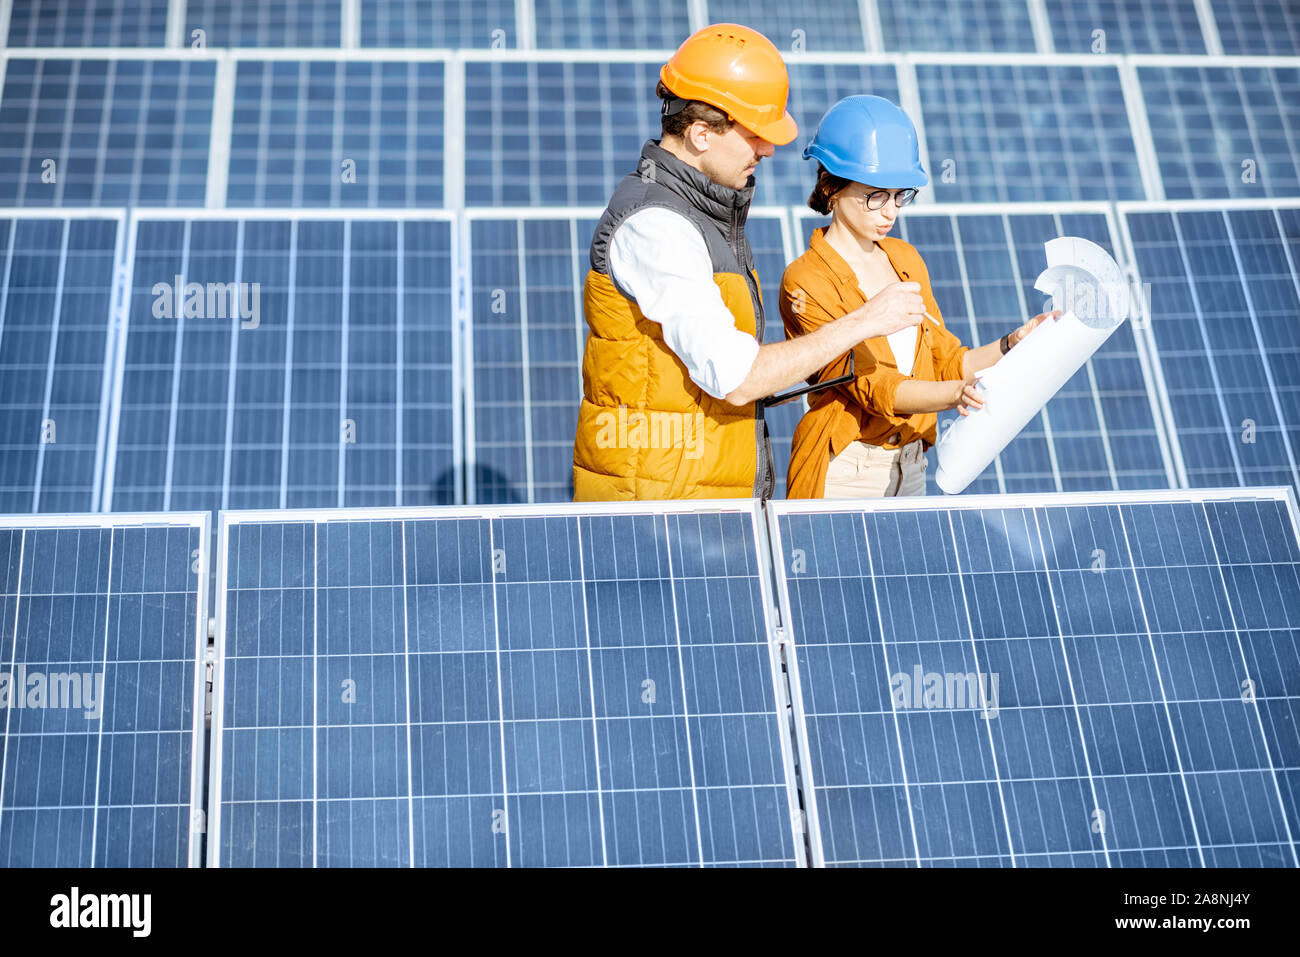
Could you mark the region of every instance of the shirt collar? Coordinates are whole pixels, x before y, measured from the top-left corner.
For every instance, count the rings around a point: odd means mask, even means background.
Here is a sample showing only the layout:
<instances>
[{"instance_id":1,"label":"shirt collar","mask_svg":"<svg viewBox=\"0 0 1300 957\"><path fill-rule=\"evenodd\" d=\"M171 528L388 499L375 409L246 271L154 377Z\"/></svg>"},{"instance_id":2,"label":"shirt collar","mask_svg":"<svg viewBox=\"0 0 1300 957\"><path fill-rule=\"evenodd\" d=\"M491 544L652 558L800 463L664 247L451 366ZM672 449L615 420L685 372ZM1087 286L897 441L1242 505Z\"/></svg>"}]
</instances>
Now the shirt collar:
<instances>
[{"instance_id":1,"label":"shirt collar","mask_svg":"<svg viewBox=\"0 0 1300 957\"><path fill-rule=\"evenodd\" d=\"M812 234L808 248L820 256L841 286L853 286L857 284L857 277L852 268L824 237L825 227L818 227ZM881 243L879 247L883 250L901 281L907 281L910 275L890 253L889 243Z\"/></svg>"}]
</instances>

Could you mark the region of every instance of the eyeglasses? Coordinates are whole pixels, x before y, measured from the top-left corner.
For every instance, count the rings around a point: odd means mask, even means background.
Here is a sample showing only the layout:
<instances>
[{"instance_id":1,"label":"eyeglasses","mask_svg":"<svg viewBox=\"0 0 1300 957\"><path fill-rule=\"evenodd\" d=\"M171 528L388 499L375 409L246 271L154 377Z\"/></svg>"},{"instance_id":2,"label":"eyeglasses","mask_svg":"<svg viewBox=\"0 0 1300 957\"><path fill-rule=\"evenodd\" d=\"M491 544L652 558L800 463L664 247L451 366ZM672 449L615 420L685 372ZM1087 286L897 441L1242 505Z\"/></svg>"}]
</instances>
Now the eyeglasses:
<instances>
[{"instance_id":1,"label":"eyeglasses","mask_svg":"<svg viewBox=\"0 0 1300 957\"><path fill-rule=\"evenodd\" d=\"M919 192L918 188L906 188L895 191L880 189L872 191L864 195L858 194L852 196L865 208L871 210L880 210L892 198L897 206L901 208L911 203Z\"/></svg>"}]
</instances>

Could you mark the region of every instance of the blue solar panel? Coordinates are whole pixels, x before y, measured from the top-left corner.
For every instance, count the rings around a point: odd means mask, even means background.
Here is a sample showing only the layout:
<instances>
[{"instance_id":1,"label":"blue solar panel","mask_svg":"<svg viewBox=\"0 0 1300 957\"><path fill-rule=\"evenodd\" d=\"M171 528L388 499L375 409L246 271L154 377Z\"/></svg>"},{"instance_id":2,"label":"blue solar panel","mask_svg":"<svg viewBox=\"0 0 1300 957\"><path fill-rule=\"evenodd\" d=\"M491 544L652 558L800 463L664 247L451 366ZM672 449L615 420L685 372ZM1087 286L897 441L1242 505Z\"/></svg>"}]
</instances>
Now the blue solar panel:
<instances>
[{"instance_id":1,"label":"blue solar panel","mask_svg":"<svg viewBox=\"0 0 1300 957\"><path fill-rule=\"evenodd\" d=\"M466 202L470 205L605 205L620 179L633 170L645 139L660 139L659 101L654 95L660 63L569 62L466 62ZM756 173L755 204L762 205L799 203L806 199L814 181L816 166L801 159L802 146L810 141L824 112L843 96L870 91L897 101L898 91L894 68L891 64L796 64L790 65L791 89L788 109L800 125L799 138L762 161ZM583 123L602 130L602 136L589 142L575 138L543 118L552 115L583 115Z\"/></svg>"},{"instance_id":2,"label":"blue solar panel","mask_svg":"<svg viewBox=\"0 0 1300 957\"><path fill-rule=\"evenodd\" d=\"M0 205L42 206L61 205L202 205L205 199L215 68L213 60L30 59L11 55L7 62L0 108Z\"/></svg>"},{"instance_id":3,"label":"blue solar panel","mask_svg":"<svg viewBox=\"0 0 1300 957\"><path fill-rule=\"evenodd\" d=\"M537 48L543 49L674 49L691 33L687 0L672 0L654 5L609 3L598 0L533 0Z\"/></svg>"},{"instance_id":4,"label":"blue solar panel","mask_svg":"<svg viewBox=\"0 0 1300 957\"><path fill-rule=\"evenodd\" d=\"M231 206L436 207L443 205L444 105L442 62L394 62L261 61L243 60L237 66L231 139L227 204Z\"/></svg>"},{"instance_id":5,"label":"blue solar panel","mask_svg":"<svg viewBox=\"0 0 1300 957\"><path fill-rule=\"evenodd\" d=\"M185 44L192 44L195 30L204 30L206 47L336 47L340 46L341 8L340 0L187 0Z\"/></svg>"},{"instance_id":6,"label":"blue solar panel","mask_svg":"<svg viewBox=\"0 0 1300 957\"><path fill-rule=\"evenodd\" d=\"M1117 68L1110 66L1037 66L926 63L916 64L934 194L941 201L1113 200L1145 197Z\"/></svg>"},{"instance_id":7,"label":"blue solar panel","mask_svg":"<svg viewBox=\"0 0 1300 957\"><path fill-rule=\"evenodd\" d=\"M1036 48L1030 16L1025 0L992 0L975 4L958 0L875 0L885 51L971 51L1034 52Z\"/></svg>"},{"instance_id":8,"label":"blue solar panel","mask_svg":"<svg viewBox=\"0 0 1300 957\"><path fill-rule=\"evenodd\" d=\"M1137 69L1167 199L1184 198L1295 196L1300 192L1300 68L1194 67L1151 67Z\"/></svg>"},{"instance_id":9,"label":"blue solar panel","mask_svg":"<svg viewBox=\"0 0 1300 957\"><path fill-rule=\"evenodd\" d=\"M460 0L361 0L361 46L368 47L474 48L518 48L520 44L516 29L514 0L481 0L468 4Z\"/></svg>"},{"instance_id":10,"label":"blue solar panel","mask_svg":"<svg viewBox=\"0 0 1300 957\"><path fill-rule=\"evenodd\" d=\"M1204 210L1128 212L1126 217L1140 280L1150 285L1151 331L1187 482L1193 487L1272 484L1300 486L1300 331L1295 320L1300 311L1300 210L1293 208L1220 210L1216 207Z\"/></svg>"},{"instance_id":11,"label":"blue solar panel","mask_svg":"<svg viewBox=\"0 0 1300 957\"><path fill-rule=\"evenodd\" d=\"M575 217L550 219L478 219L471 226L472 270L471 338L473 347L470 405L473 419L471 481L477 503L559 502L572 500L573 442L582 390L580 364L587 331L582 309L582 290L589 265L589 247L596 220ZM785 262L780 218L751 212L746 226L767 308L766 342L784 338L774 297ZM780 478L777 494L782 494L790 439L799 414L794 403L773 411L774 453Z\"/></svg>"},{"instance_id":12,"label":"blue solar panel","mask_svg":"<svg viewBox=\"0 0 1300 957\"><path fill-rule=\"evenodd\" d=\"M120 403L115 417L105 502L112 511L446 503L457 500L456 352L451 311L451 237L446 220L202 219L138 219L126 338L120 360ZM227 294L214 284L238 284L240 316L231 320ZM202 284L202 292L182 293L190 283ZM188 300L201 314L183 315ZM183 314L175 318L179 292Z\"/></svg>"},{"instance_id":13,"label":"blue solar panel","mask_svg":"<svg viewBox=\"0 0 1300 957\"><path fill-rule=\"evenodd\" d=\"M471 312L472 367L469 377L472 415L471 476L475 502L487 503L572 500L573 445L581 390L580 362L585 335L581 290L589 265L588 249L596 221L576 218L535 220L478 220L471 224L472 271Z\"/></svg>"},{"instance_id":14,"label":"blue solar panel","mask_svg":"<svg viewBox=\"0 0 1300 957\"><path fill-rule=\"evenodd\" d=\"M634 170L645 139L660 137L659 101L654 95L660 65L648 63L573 63L505 61L465 63L465 198L468 205L605 205L619 179ZM573 136L568 125L578 116L584 128L599 129L602 135L586 140Z\"/></svg>"},{"instance_id":15,"label":"blue solar panel","mask_svg":"<svg viewBox=\"0 0 1300 957\"><path fill-rule=\"evenodd\" d=\"M767 560L761 553L752 502L728 510L656 507L652 513L596 510L340 514L318 513L297 524L275 515L224 515L213 739L209 860L219 866L386 865L489 866L799 864L804 850L794 839L795 805L779 669L768 641Z\"/></svg>"},{"instance_id":16,"label":"blue solar panel","mask_svg":"<svg viewBox=\"0 0 1300 957\"><path fill-rule=\"evenodd\" d=\"M78 515L54 525L47 519L0 519L0 801L0 867L175 867L198 863L202 828L204 685L196 677L207 642L205 602L197 583L205 578L206 516L124 516L83 525Z\"/></svg>"},{"instance_id":17,"label":"blue solar panel","mask_svg":"<svg viewBox=\"0 0 1300 957\"><path fill-rule=\"evenodd\" d=\"M771 40L781 52L861 51L865 49L863 26L860 17L861 4L856 0L823 0L815 4L796 6L782 0L709 0L708 11L710 22L740 23L757 30Z\"/></svg>"},{"instance_id":18,"label":"blue solar panel","mask_svg":"<svg viewBox=\"0 0 1300 957\"><path fill-rule=\"evenodd\" d=\"M969 488L974 493L1166 488L1173 484L1173 471L1164 459L1162 431L1148 386L1132 322L1122 325ZM1106 214L1065 208L1058 212L951 214L910 207L899 219L899 236L917 247L928 267L932 288L945 323L966 346L988 343L1049 306L1046 297L1032 287L1046 265L1042 244L1056 236L1073 235L1091 240L1115 255ZM928 494L937 494L933 451L928 479ZM805 238L823 221L804 219L802 232ZM957 415L948 411L940 416L940 431Z\"/></svg>"},{"instance_id":19,"label":"blue solar panel","mask_svg":"<svg viewBox=\"0 0 1300 957\"><path fill-rule=\"evenodd\" d=\"M1233 501L1224 496L1067 502L1045 498L1010 507L990 498L969 509L927 509L916 499L905 508L863 510L860 503L802 513L768 512L782 559L778 572L802 697L795 705L810 820L814 862L879 866L1297 866L1295 793L1300 699L1295 642L1300 585L1294 504L1263 492Z\"/></svg>"},{"instance_id":20,"label":"blue solar panel","mask_svg":"<svg viewBox=\"0 0 1300 957\"><path fill-rule=\"evenodd\" d=\"M1234 0L1230 3L1216 3L1212 5L1224 54L1246 54L1294 55L1300 54L1300 9L1293 0Z\"/></svg>"},{"instance_id":21,"label":"blue solar panel","mask_svg":"<svg viewBox=\"0 0 1300 957\"><path fill-rule=\"evenodd\" d=\"M99 46L160 47L164 44L169 0L140 0L127 4L117 0L20 0L12 5L9 24L8 47L94 47Z\"/></svg>"},{"instance_id":22,"label":"blue solar panel","mask_svg":"<svg viewBox=\"0 0 1300 957\"><path fill-rule=\"evenodd\" d=\"M1055 49L1059 52L1108 53L1204 54L1206 50L1194 0L1046 0Z\"/></svg>"},{"instance_id":23,"label":"blue solar panel","mask_svg":"<svg viewBox=\"0 0 1300 957\"><path fill-rule=\"evenodd\" d=\"M69 218L0 218L0 409L0 513L93 511L97 508L108 403L110 326L114 272L121 221L116 218L73 219Z\"/></svg>"}]
</instances>

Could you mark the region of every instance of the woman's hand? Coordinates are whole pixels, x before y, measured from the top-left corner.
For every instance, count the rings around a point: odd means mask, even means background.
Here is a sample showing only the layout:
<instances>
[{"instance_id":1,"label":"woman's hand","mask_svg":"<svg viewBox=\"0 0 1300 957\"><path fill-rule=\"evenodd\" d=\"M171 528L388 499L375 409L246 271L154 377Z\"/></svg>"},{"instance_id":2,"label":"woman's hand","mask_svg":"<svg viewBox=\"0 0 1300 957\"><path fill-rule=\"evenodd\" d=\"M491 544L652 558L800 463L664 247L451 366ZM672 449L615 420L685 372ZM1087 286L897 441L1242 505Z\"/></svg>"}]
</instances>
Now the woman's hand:
<instances>
[{"instance_id":1,"label":"woman's hand","mask_svg":"<svg viewBox=\"0 0 1300 957\"><path fill-rule=\"evenodd\" d=\"M983 398L980 394L974 380L958 380L953 383L954 392L949 409L955 408L961 415L965 416L983 407Z\"/></svg>"},{"instance_id":2,"label":"woman's hand","mask_svg":"<svg viewBox=\"0 0 1300 957\"><path fill-rule=\"evenodd\" d=\"M1037 315L1012 332L1009 336L1009 346L1013 347L1025 338L1040 324L1050 319L1054 320L1062 314L1060 309L1047 313Z\"/></svg>"}]
</instances>

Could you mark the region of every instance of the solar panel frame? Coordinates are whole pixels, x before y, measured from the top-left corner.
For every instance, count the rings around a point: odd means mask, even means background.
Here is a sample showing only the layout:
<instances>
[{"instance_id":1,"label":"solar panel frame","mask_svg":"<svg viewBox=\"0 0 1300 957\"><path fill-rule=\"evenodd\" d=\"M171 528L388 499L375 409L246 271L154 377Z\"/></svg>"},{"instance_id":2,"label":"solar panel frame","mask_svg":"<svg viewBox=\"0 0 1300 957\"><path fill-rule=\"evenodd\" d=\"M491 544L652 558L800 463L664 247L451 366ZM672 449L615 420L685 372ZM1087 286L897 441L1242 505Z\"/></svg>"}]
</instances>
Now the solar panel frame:
<instances>
[{"instance_id":1,"label":"solar panel frame","mask_svg":"<svg viewBox=\"0 0 1300 957\"><path fill-rule=\"evenodd\" d=\"M1163 188L1160 194L1119 200L1254 199L1256 194L1278 199L1294 196L1300 182L1300 149L1289 129L1300 124L1292 101L1282 91L1300 89L1300 56L1186 55L1139 54L1124 58L1140 92L1151 155ZM1262 98L1251 94L1267 84L1272 95ZM1229 79L1231 84L1216 88L1215 77ZM1250 178L1246 179L1245 159L1251 160Z\"/></svg>"},{"instance_id":2,"label":"solar panel frame","mask_svg":"<svg viewBox=\"0 0 1300 957\"><path fill-rule=\"evenodd\" d=\"M1063 52L1089 52L1096 39L1093 35L1096 30L1103 31L1105 44L1101 52L1119 53L1202 54L1207 52L1196 4L1191 0L1141 0L1126 3L1116 0L1046 0L1055 47Z\"/></svg>"},{"instance_id":3,"label":"solar panel frame","mask_svg":"<svg viewBox=\"0 0 1300 957\"><path fill-rule=\"evenodd\" d=\"M147 0L146 9L126 11L118 0L100 0L89 4L95 9L71 11L73 3L68 0L26 0L30 7L15 18L12 10L13 0L6 0L0 7L0 47L41 47L58 46L81 47L96 45L135 47L162 46L165 38L168 12L168 0ZM117 29L104 38L100 28L105 26ZM25 30L25 36L14 36L21 29ZM69 25L68 20L76 20L75 25Z\"/></svg>"},{"instance_id":4,"label":"solar panel frame","mask_svg":"<svg viewBox=\"0 0 1300 957\"><path fill-rule=\"evenodd\" d=\"M1272 211L1276 219L1279 210L1300 210L1300 198L1273 198L1254 200L1232 199L1207 200L1195 199L1116 203L1117 222L1132 280L1144 287L1129 216L1164 212L1174 217L1179 213L1221 213L1225 220L1234 211ZM1161 358L1161 351L1156 341L1152 306L1145 294L1134 301L1135 316L1138 320L1136 331L1144 338L1150 359L1148 381L1165 421L1172 467L1180 488L1193 487L1183 449L1184 439L1165 378L1165 363ZM1283 247L1289 258L1292 282L1296 285L1296 294L1300 297L1300 251ZM1289 421L1279 411L1279 419L1286 439L1285 427L1297 428L1300 422ZM1224 411L1225 434L1238 432L1227 419ZM1254 326L1256 320L1247 289L1247 305ZM1239 463L1235 467L1242 485L1247 484ZM1270 383L1274 403L1278 403L1274 383ZM1223 401L1219 388L1211 383L1214 393ZM1193 309L1199 313L1201 306L1196 302ZM1197 485L1204 485L1204 479L1198 478ZM1290 469L1296 473L1294 461Z\"/></svg>"},{"instance_id":5,"label":"solar panel frame","mask_svg":"<svg viewBox=\"0 0 1300 957\"><path fill-rule=\"evenodd\" d=\"M720 514L749 516L759 588L770 680L784 777L785 814L795 867L808 867L802 810L794 762L794 747L787 726L790 702L780 645L768 529L758 499L676 501L628 504L603 502L480 506L351 508L347 509L253 510L223 510L219 516L216 544L215 644L208 784L209 806L206 821L206 867L220 867L223 788L226 642L229 618L230 533L233 526L258 523L315 525L378 522L411 522L467 519L488 521L535 518L568 518L650 516L661 517ZM489 574L489 583L496 588L496 572ZM315 735L324 726L319 720L312 728ZM688 710L673 719L690 720ZM713 863L700 861L698 866L718 866L723 862ZM414 587L406 583L404 569L402 591ZM410 854L414 856L414 839L410 840ZM507 786L505 800L512 795ZM679 635L678 647L685 647Z\"/></svg>"},{"instance_id":6,"label":"solar panel frame","mask_svg":"<svg viewBox=\"0 0 1300 957\"><path fill-rule=\"evenodd\" d=\"M210 140L220 83L221 54L207 49L96 48L0 48L0 108L7 107L2 95L11 75L10 66L14 61L35 63L43 84L46 64L70 62L77 77L76 90L92 96L90 108L71 95L72 85L54 105L70 118L60 127L64 141L57 152L63 165L53 185L59 202L38 202L31 205L45 207L61 205L69 185L74 189L77 207L102 202L109 209L123 204L160 209L170 200L157 197L160 182L176 202L196 202L204 197L214 174L211 167L216 145ZM146 121L130 129L134 143L126 149L111 143L122 131L110 125L110 115L121 106L114 99L120 86L129 88L139 83L144 93L130 104ZM97 121L79 123L84 128L98 126L98 143L93 148L94 169L89 177L74 175L77 161L85 162L92 151L81 141L67 142L72 126L71 115L98 107L102 114ZM30 145L12 150L14 168L27 164L11 181L14 192L8 201L28 204L32 195L43 201L29 180L37 173L30 166L39 153ZM169 82L186 91L184 97L173 91L161 107L152 97ZM33 136L41 100L22 104L29 114L26 123ZM169 136L171 147L143 146L150 137ZM83 79L80 69L87 65L105 64L103 76L90 71ZM173 123L160 122L152 114L162 109L173 111ZM129 161L133 168L129 174L111 174L106 171ZM177 76L158 75L155 70L176 65ZM159 154L166 160L167 172L159 177ZM136 66L144 70L139 76L130 71ZM191 112L204 114L190 122ZM104 94L111 81L113 96ZM202 143L189 147L190 138ZM59 75L52 80L57 91Z\"/></svg>"},{"instance_id":7,"label":"solar panel frame","mask_svg":"<svg viewBox=\"0 0 1300 957\"><path fill-rule=\"evenodd\" d=\"M457 285L460 269L458 259L462 249L458 215L454 210L364 209L307 208L291 209L250 209L171 208L143 210L131 217L125 264L122 271L126 287L121 330L116 343L115 368L102 491L102 510L112 511L117 478L124 385L127 369L127 348L130 337L129 310L135 276L138 227L143 222L229 222L236 225L244 222L327 223L447 223L449 231L449 319L451 379L449 383L451 439L451 492L456 503L464 500L463 448L464 442L462 404L464 397L461 339ZM350 488L341 454L339 495L346 496ZM400 496L406 483L402 474L398 474L395 494ZM175 361L177 380L185 367L178 352ZM169 479L162 488L169 497L174 484ZM236 393L232 384L227 397L233 406ZM291 398L283 405L287 413L292 412L294 406ZM230 484L223 481L223 497L229 496ZM229 436L222 447L233 454ZM173 397L172 407L175 411L180 397ZM343 249L344 256L350 256L351 247ZM410 407L404 404L399 407L404 414ZM233 368L240 366L236 352ZM409 292L404 284L401 294Z\"/></svg>"},{"instance_id":8,"label":"solar panel frame","mask_svg":"<svg viewBox=\"0 0 1300 957\"><path fill-rule=\"evenodd\" d=\"M1181 489L1141 491L1038 493L947 497L943 499L903 498L786 501L769 503L765 509L777 583L776 592L780 608L800 777L813 868L828 866L822 832L818 785L814 777L809 725L799 668L799 640L790 598L790 581L780 523L783 518L816 515L927 512L933 513L996 510L1065 508L1072 506L1109 506L1254 501L1282 503L1290 518L1291 541L1300 549L1300 511L1294 490L1285 486L1232 489ZM1300 832L1291 830L1292 812L1284 801L1277 778L1292 771L1278 767L1281 759L1273 757L1256 698L1255 715L1270 765L1282 821L1286 828L1293 861L1300 866L1296 845ZM1128 569L1137 582L1138 555L1131 554L1132 567ZM1234 623L1231 630L1239 636L1246 626ZM1064 642L1065 634L1058 619L1056 633ZM908 785L905 768L900 786L906 792ZM969 775L955 775L950 780L958 784ZM1001 814L1009 828L1011 821L1004 806ZM1145 629L1150 637L1157 629L1147 622ZM1216 556L1216 567L1222 570L1225 559ZM913 821L912 828L914 840L921 835ZM1089 782L1101 773L1088 770ZM1050 576L1053 567L1047 562L1044 571ZM900 709L894 707L891 712L896 721ZM908 816L910 820L912 799L908 798ZM878 573L872 572L868 580L875 582ZM916 866L922 864L918 848ZM1168 708L1167 694L1160 693ZM956 574L963 575L959 561ZM1072 853L1062 855L1074 862Z\"/></svg>"},{"instance_id":9,"label":"solar panel frame","mask_svg":"<svg viewBox=\"0 0 1300 957\"><path fill-rule=\"evenodd\" d=\"M1113 54L1023 54L1010 61L1002 55L981 53L917 53L905 55L915 70L921 117L915 121L932 163L930 189L940 203L998 202L1014 203L1102 201L1148 199L1140 130L1135 129L1123 72L1128 58ZM978 102L988 111L985 115L970 112L974 96L966 97L958 72L974 71L974 80L987 96ZM1005 140L1014 132L1025 152L1018 155L989 149ZM1056 177L1037 175L1036 170L1065 167L1069 190L1059 188ZM1011 110L1018 114L1018 129L987 118ZM1085 114L1081 121L1069 111L1078 99ZM1070 146L1074 143L1091 145L1086 154ZM1026 184L1014 178L1013 170L1029 178ZM948 120L942 124L938 114L941 107ZM1106 121L1122 115L1122 123Z\"/></svg>"},{"instance_id":10,"label":"solar panel frame","mask_svg":"<svg viewBox=\"0 0 1300 957\"><path fill-rule=\"evenodd\" d=\"M133 530L155 528L197 530L198 536L191 571L195 585L195 630L191 664L193 685L191 701L189 811L187 816L189 841L186 857L188 868L203 867L203 849L207 823L205 802L206 728L206 675L209 629L207 584L209 572L211 516L208 512L124 513L113 514L0 515L0 528L10 530L75 529ZM7 754L7 729L4 737L0 737L0 756ZM6 730L12 709L3 709ZM13 642L17 637L18 617L15 613ZM110 590L112 583L112 564L108 569ZM96 793L96 810L103 810ZM112 597L109 590L106 594L106 602ZM0 663L6 657L0 651ZM0 808L4 798L0 793ZM107 663L108 645L105 654Z\"/></svg>"},{"instance_id":11,"label":"solar panel frame","mask_svg":"<svg viewBox=\"0 0 1300 957\"><path fill-rule=\"evenodd\" d=\"M0 220L62 220L65 224L65 240L73 222L100 221L115 223L116 232L113 263L108 280L108 304L102 319L106 351L99 393L100 423L96 431L94 472L88 499L81 507L73 509L62 507L60 511L92 512L99 509L107 438L107 424L111 416L112 376L112 356L115 351L118 328L120 267L126 246L127 234L127 210L108 207L74 208L70 207L36 208L0 208ZM57 338L52 336L46 391L45 407L48 413L51 399L49 394L58 365L56 359ZM9 286L7 274L0 274L0 343L3 339L5 315ZM33 490L33 511L41 511L39 501L41 487L39 482ZM7 252L0 250L0 262L6 262L19 250L12 248ZM43 463L46 456L46 445L41 445L38 451L38 462ZM76 280L66 275L60 293ZM43 476L42 464L37 465L37 476ZM83 317L81 322L89 324L94 317ZM62 262L66 262L68 250L64 249ZM15 238L11 235L9 245L13 247ZM54 323L59 325L59 316L55 315ZM60 313L67 307L60 305Z\"/></svg>"},{"instance_id":12,"label":"solar panel frame","mask_svg":"<svg viewBox=\"0 0 1300 957\"><path fill-rule=\"evenodd\" d=\"M1038 49L1030 4L1022 0L997 0L989 4L964 4L956 0L925 0L917 5L904 0L871 0L872 13L877 20L884 49L889 51L928 52L943 50L956 53L982 51L998 52L1009 55L1034 54ZM974 32L960 30L964 23L954 24L951 33L925 29L941 24L946 25L948 18L944 15L954 7L958 7L961 15L981 18L981 30ZM929 38L920 45L913 40L912 20L920 21L918 28Z\"/></svg>"}]
</instances>

